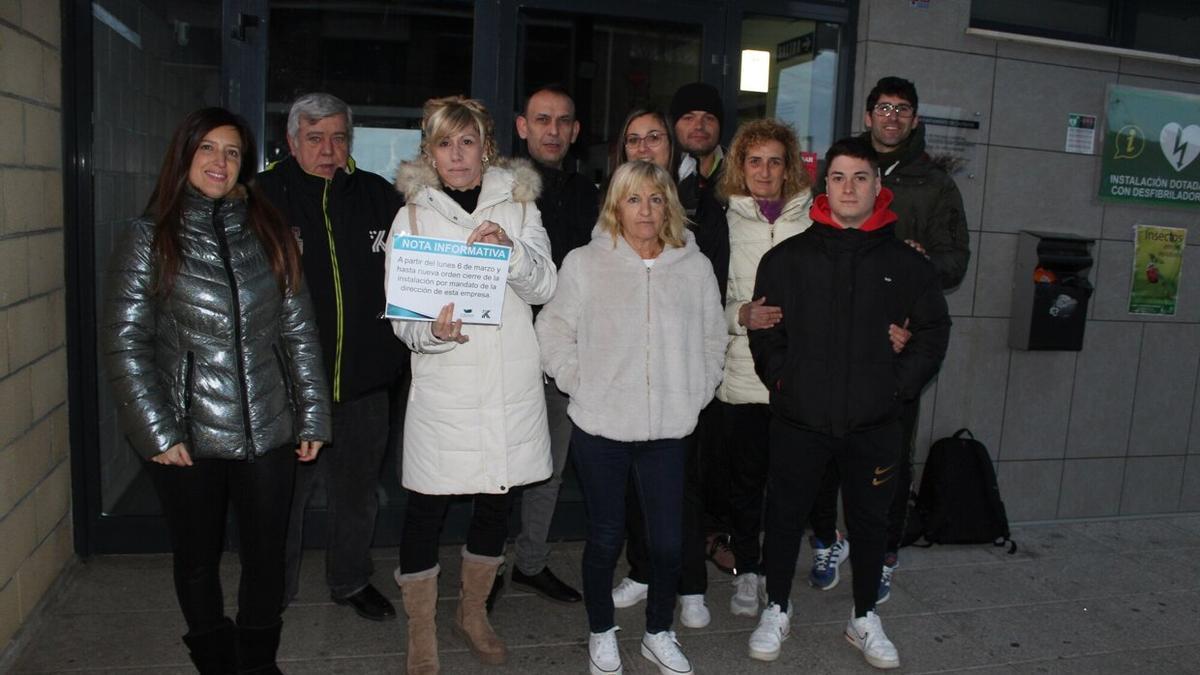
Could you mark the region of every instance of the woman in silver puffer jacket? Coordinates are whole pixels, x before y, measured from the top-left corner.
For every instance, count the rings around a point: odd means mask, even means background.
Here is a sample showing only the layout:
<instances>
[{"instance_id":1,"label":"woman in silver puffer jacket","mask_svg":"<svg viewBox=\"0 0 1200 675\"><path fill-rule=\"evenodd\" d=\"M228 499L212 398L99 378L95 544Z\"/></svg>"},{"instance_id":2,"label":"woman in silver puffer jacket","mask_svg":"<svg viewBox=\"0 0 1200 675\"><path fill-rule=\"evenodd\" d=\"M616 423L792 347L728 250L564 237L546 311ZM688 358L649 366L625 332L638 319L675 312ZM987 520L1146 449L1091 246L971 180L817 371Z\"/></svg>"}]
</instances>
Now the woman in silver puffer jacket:
<instances>
[{"instance_id":1,"label":"woman in silver puffer jacket","mask_svg":"<svg viewBox=\"0 0 1200 675\"><path fill-rule=\"evenodd\" d=\"M252 133L242 118L217 107L191 113L175 131L145 217L134 222L111 265L103 346L120 420L132 446L143 458L160 497L172 540L176 593L189 630L184 638L201 673L278 672L274 660L280 636L284 549L296 456L310 462L330 436L331 405L311 303L302 282L299 250L283 219L252 186L256 152ZM239 527L242 570L236 626L225 616L218 574L227 500L234 500Z\"/></svg>"}]
</instances>

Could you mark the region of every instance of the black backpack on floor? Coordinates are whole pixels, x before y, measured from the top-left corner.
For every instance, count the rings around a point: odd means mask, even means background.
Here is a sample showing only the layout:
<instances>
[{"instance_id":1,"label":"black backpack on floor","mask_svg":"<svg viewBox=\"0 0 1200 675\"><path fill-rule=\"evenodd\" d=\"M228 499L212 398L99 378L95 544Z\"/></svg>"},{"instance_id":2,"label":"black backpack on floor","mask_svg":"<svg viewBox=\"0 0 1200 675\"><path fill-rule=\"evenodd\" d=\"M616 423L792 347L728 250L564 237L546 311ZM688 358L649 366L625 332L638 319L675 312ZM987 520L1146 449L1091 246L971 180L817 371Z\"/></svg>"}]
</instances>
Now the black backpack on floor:
<instances>
[{"instance_id":1,"label":"black backpack on floor","mask_svg":"<svg viewBox=\"0 0 1200 675\"><path fill-rule=\"evenodd\" d=\"M1011 541L1008 521L991 458L985 446L974 438L970 431L964 428L949 437L938 440L931 447L915 502L910 509L904 542L910 544L923 537L927 545L937 544L974 544L991 543L997 546L1010 545L1010 553L1016 552L1016 544Z\"/></svg>"}]
</instances>

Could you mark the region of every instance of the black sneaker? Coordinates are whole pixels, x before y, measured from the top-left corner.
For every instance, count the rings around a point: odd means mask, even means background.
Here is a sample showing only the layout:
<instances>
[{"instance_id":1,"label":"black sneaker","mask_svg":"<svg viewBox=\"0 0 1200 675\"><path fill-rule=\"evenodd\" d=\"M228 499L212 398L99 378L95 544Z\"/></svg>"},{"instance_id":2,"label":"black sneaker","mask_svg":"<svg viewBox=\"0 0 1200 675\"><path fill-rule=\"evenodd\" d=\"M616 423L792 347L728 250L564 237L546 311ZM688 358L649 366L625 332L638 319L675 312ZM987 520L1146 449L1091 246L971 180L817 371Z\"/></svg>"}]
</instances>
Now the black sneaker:
<instances>
[{"instance_id":1,"label":"black sneaker","mask_svg":"<svg viewBox=\"0 0 1200 675\"><path fill-rule=\"evenodd\" d=\"M351 605L359 616L374 621L386 621L395 620L396 612L391 602L372 585L368 585L358 592L345 598L332 598L337 605Z\"/></svg>"},{"instance_id":2,"label":"black sneaker","mask_svg":"<svg viewBox=\"0 0 1200 675\"><path fill-rule=\"evenodd\" d=\"M514 568L512 574L512 580L514 584L532 591L542 597L554 601L564 603L579 603L582 599L581 594L576 590L558 578L547 566L535 575L524 575L519 568Z\"/></svg>"}]
</instances>

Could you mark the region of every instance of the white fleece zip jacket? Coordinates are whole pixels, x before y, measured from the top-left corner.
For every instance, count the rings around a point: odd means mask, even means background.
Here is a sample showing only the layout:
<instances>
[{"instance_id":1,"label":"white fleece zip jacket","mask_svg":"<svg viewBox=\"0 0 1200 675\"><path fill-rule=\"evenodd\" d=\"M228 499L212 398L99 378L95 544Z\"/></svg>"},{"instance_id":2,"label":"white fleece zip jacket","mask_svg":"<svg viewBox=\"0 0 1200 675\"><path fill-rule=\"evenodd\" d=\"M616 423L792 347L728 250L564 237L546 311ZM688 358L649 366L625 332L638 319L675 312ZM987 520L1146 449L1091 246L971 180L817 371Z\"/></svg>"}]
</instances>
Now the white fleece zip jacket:
<instances>
[{"instance_id":1,"label":"white fleece zip jacket","mask_svg":"<svg viewBox=\"0 0 1200 675\"><path fill-rule=\"evenodd\" d=\"M712 399L721 378L727 335L716 279L708 259L700 252L690 231L682 248L666 248L649 268L621 236L614 242L611 235L595 227L590 244L572 251L564 260L554 298L540 311L536 323L543 368L570 397L568 415L585 433L626 442L683 437L694 431L700 410Z\"/></svg>"}]
</instances>

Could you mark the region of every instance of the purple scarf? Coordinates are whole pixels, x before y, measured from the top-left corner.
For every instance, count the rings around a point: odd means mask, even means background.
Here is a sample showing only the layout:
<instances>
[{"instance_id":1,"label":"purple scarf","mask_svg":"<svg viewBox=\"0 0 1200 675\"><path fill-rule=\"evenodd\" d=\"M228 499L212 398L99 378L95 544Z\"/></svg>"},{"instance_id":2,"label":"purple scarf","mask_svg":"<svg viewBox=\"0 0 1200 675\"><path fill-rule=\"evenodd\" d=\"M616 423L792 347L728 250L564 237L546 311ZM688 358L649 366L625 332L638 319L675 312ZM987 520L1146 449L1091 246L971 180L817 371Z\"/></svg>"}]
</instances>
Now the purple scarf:
<instances>
[{"instance_id":1,"label":"purple scarf","mask_svg":"<svg viewBox=\"0 0 1200 675\"><path fill-rule=\"evenodd\" d=\"M762 214L770 224L774 224L778 217L780 216L785 205L785 201L781 199L772 200L768 199L755 199L756 202Z\"/></svg>"}]
</instances>

